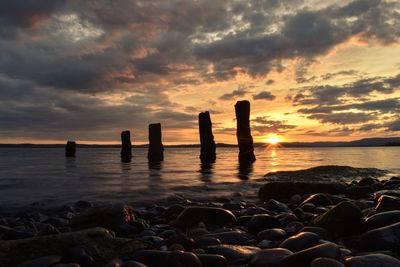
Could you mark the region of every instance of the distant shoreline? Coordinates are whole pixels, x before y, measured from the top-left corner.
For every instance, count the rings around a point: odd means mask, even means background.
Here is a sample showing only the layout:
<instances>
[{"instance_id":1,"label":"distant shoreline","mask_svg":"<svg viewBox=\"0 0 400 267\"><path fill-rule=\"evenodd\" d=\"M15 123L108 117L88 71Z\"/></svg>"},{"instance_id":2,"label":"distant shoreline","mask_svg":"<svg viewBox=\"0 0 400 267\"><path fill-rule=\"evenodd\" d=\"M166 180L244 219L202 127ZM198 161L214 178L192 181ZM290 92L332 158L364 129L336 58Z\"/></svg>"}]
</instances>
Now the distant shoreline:
<instances>
[{"instance_id":1,"label":"distant shoreline","mask_svg":"<svg viewBox=\"0 0 400 267\"><path fill-rule=\"evenodd\" d=\"M282 147L292 148L323 147L373 147L396 146L400 146L400 138L394 137L392 138L369 138L352 141L344 142L283 142L279 145ZM40 144L23 143L19 144L0 144L0 148L64 148L66 144ZM122 147L118 144L79 144L79 140L76 147L81 148L119 148ZM176 145L164 145L165 147L176 148L199 148L201 144L180 144ZM237 147L237 144L216 143L217 147ZM133 148L146 148L149 146L146 144L139 145L132 145ZM268 143L254 143L254 146L257 147L268 146Z\"/></svg>"}]
</instances>

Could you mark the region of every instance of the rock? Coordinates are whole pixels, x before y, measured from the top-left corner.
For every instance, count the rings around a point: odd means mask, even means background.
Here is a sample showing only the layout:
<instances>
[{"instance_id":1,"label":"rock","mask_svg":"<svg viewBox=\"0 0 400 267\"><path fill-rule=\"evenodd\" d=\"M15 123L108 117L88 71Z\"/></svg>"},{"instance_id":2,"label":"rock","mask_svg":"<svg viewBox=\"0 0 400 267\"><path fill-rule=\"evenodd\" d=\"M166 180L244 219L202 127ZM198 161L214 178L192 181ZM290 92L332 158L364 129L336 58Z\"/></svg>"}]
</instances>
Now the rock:
<instances>
[{"instance_id":1,"label":"rock","mask_svg":"<svg viewBox=\"0 0 400 267\"><path fill-rule=\"evenodd\" d=\"M59 264L51 265L51 267L81 267L79 264L75 263L70 263L68 264ZM118 265L117 267L119 267Z\"/></svg>"},{"instance_id":2,"label":"rock","mask_svg":"<svg viewBox=\"0 0 400 267\"><path fill-rule=\"evenodd\" d=\"M267 201L272 198L277 199L288 199L292 196L296 194L302 195L316 193L344 194L345 194L346 190L346 184L342 183L334 182L269 182L261 187L258 193L259 198L263 201Z\"/></svg>"},{"instance_id":3,"label":"rock","mask_svg":"<svg viewBox=\"0 0 400 267\"><path fill-rule=\"evenodd\" d=\"M276 241L276 240L280 241L285 239L287 235L285 230L278 228L271 228L273 229L268 229L261 231L257 234L257 238L260 240L267 240Z\"/></svg>"},{"instance_id":4,"label":"rock","mask_svg":"<svg viewBox=\"0 0 400 267\"><path fill-rule=\"evenodd\" d=\"M48 256L44 257L38 258L28 261L27 261L17 266L20 267L49 267L60 262L61 261L61 257L59 256Z\"/></svg>"},{"instance_id":5,"label":"rock","mask_svg":"<svg viewBox=\"0 0 400 267\"><path fill-rule=\"evenodd\" d=\"M164 148L162 142L161 124L160 123L157 123L153 124L149 124L149 143L148 156L148 160L151 162L159 162L164 160L163 151L164 153Z\"/></svg>"},{"instance_id":6,"label":"rock","mask_svg":"<svg viewBox=\"0 0 400 267\"><path fill-rule=\"evenodd\" d=\"M381 191L376 191L374 194L374 199L377 200L378 200L380 196L385 195L397 197L400 197L400 190L379 190Z\"/></svg>"},{"instance_id":7,"label":"rock","mask_svg":"<svg viewBox=\"0 0 400 267\"><path fill-rule=\"evenodd\" d=\"M351 202L347 201L343 201L335 206L327 212L318 216L314 221L315 226L324 228L335 235L342 236L355 235L361 231L363 226L362 221L362 214L360 209L356 205Z\"/></svg>"},{"instance_id":8,"label":"rock","mask_svg":"<svg viewBox=\"0 0 400 267\"><path fill-rule=\"evenodd\" d=\"M66 254L62 259L66 262L75 262L83 266L94 266L95 262L93 258L84 246L78 245L68 250Z\"/></svg>"},{"instance_id":9,"label":"rock","mask_svg":"<svg viewBox=\"0 0 400 267\"><path fill-rule=\"evenodd\" d=\"M265 208L267 208L267 210L274 212L284 212L289 210L288 206L284 203L278 201L274 199L271 199L266 203Z\"/></svg>"},{"instance_id":10,"label":"rock","mask_svg":"<svg viewBox=\"0 0 400 267\"><path fill-rule=\"evenodd\" d=\"M14 230L16 229L9 228L9 230L4 233L1 237L4 240L13 240L24 239L34 237L34 234L30 232L26 231Z\"/></svg>"},{"instance_id":11,"label":"rock","mask_svg":"<svg viewBox=\"0 0 400 267\"><path fill-rule=\"evenodd\" d=\"M121 266L122 267L147 267L147 266L139 262L135 261L128 261L124 262Z\"/></svg>"},{"instance_id":12,"label":"rock","mask_svg":"<svg viewBox=\"0 0 400 267\"><path fill-rule=\"evenodd\" d=\"M220 245L221 243L221 242L218 238L208 237L201 237L195 241L198 246L202 248L208 247L209 246Z\"/></svg>"},{"instance_id":13,"label":"rock","mask_svg":"<svg viewBox=\"0 0 400 267\"><path fill-rule=\"evenodd\" d=\"M102 228L96 228L82 231L66 233L55 235L43 236L19 240L5 241L0 242L0 262L8 266L15 266L25 261L50 255L61 255L69 249L78 245L84 246L89 254L97 261L106 262L118 257L125 258L137 250L147 248L149 244L133 239L115 238L111 232Z\"/></svg>"},{"instance_id":14,"label":"rock","mask_svg":"<svg viewBox=\"0 0 400 267\"><path fill-rule=\"evenodd\" d=\"M73 206L73 207L76 211L81 212L92 207L93 205L92 203L87 201L80 200L76 202L75 202Z\"/></svg>"},{"instance_id":15,"label":"rock","mask_svg":"<svg viewBox=\"0 0 400 267\"><path fill-rule=\"evenodd\" d=\"M278 267L280 266L280 262L286 257L293 254L292 252L286 249L280 248L275 248L273 249L265 249L258 252L254 254L249 264L249 267L262 267L266 266L271 267Z\"/></svg>"},{"instance_id":16,"label":"rock","mask_svg":"<svg viewBox=\"0 0 400 267\"><path fill-rule=\"evenodd\" d=\"M258 247L251 246L229 245L219 245L215 246L211 246L205 249L207 253L222 255L228 260L228 262L242 261L246 261L250 259L254 254L260 250Z\"/></svg>"},{"instance_id":17,"label":"rock","mask_svg":"<svg viewBox=\"0 0 400 267\"><path fill-rule=\"evenodd\" d=\"M346 267L342 263L336 260L328 258L324 258L323 257L319 258L318 258L314 260L313 260L310 267Z\"/></svg>"},{"instance_id":18,"label":"rock","mask_svg":"<svg viewBox=\"0 0 400 267\"><path fill-rule=\"evenodd\" d=\"M250 102L246 100L242 101L238 101L235 105L235 108L237 127L236 135L237 137L239 149L239 162L244 163L250 163L255 162L256 158L254 154L253 139L251 135L250 122L249 118L250 116Z\"/></svg>"},{"instance_id":19,"label":"rock","mask_svg":"<svg viewBox=\"0 0 400 267\"><path fill-rule=\"evenodd\" d=\"M199 254L198 254L197 255L203 267L225 267L229 264L228 263L225 257L220 255Z\"/></svg>"},{"instance_id":20,"label":"rock","mask_svg":"<svg viewBox=\"0 0 400 267\"><path fill-rule=\"evenodd\" d=\"M336 244L328 242L323 244L312 247L305 250L300 251L286 257L281 261L280 267L309 267L312 261L316 259L321 257L325 257L334 259L338 259L340 257L340 253L339 248Z\"/></svg>"},{"instance_id":21,"label":"rock","mask_svg":"<svg viewBox=\"0 0 400 267\"><path fill-rule=\"evenodd\" d=\"M75 141L67 141L67 143L65 147L65 153L66 157L75 157L76 151L76 145Z\"/></svg>"},{"instance_id":22,"label":"rock","mask_svg":"<svg viewBox=\"0 0 400 267\"><path fill-rule=\"evenodd\" d=\"M330 235L328 231L325 229L320 227L306 226L299 230L301 231L298 232L310 232L314 233L318 235L324 239L329 239Z\"/></svg>"},{"instance_id":23,"label":"rock","mask_svg":"<svg viewBox=\"0 0 400 267\"><path fill-rule=\"evenodd\" d=\"M213 233L202 236L204 238L214 238L219 240L224 244L230 244L234 245L236 244L240 244L250 239L250 237L246 232L239 230L234 230L232 231L223 232L217 233Z\"/></svg>"},{"instance_id":24,"label":"rock","mask_svg":"<svg viewBox=\"0 0 400 267\"><path fill-rule=\"evenodd\" d=\"M308 232L303 232L291 237L290 237L284 241L280 244L280 247L283 248L287 249L293 252L297 252L314 246L317 245L321 238L320 236L314 233Z\"/></svg>"},{"instance_id":25,"label":"rock","mask_svg":"<svg viewBox=\"0 0 400 267\"><path fill-rule=\"evenodd\" d=\"M157 267L161 266L172 267L176 266L177 267L203 267L199 259L195 254L187 252L178 251L168 252L170 251L147 250L142 250L134 253L132 257L133 260L140 262L147 265L149 267Z\"/></svg>"},{"instance_id":26,"label":"rock","mask_svg":"<svg viewBox=\"0 0 400 267\"><path fill-rule=\"evenodd\" d=\"M135 218L132 207L122 204L115 204L113 205L109 205L90 208L78 215L72 218L70 223L71 227L75 230L97 227L103 227L109 229L114 230L118 229L118 226L128 223L134 220Z\"/></svg>"},{"instance_id":27,"label":"rock","mask_svg":"<svg viewBox=\"0 0 400 267\"><path fill-rule=\"evenodd\" d=\"M378 251L383 250L400 251L400 222L397 223L393 224L383 227L371 230L361 235L359 243L360 249L363 251Z\"/></svg>"},{"instance_id":28,"label":"rock","mask_svg":"<svg viewBox=\"0 0 400 267\"><path fill-rule=\"evenodd\" d=\"M296 221L289 223L285 228L285 230L288 234L289 235L297 234L300 230L301 229L304 227L304 224L300 222Z\"/></svg>"},{"instance_id":29,"label":"rock","mask_svg":"<svg viewBox=\"0 0 400 267\"><path fill-rule=\"evenodd\" d=\"M130 131L122 131L121 134L121 158L122 162L129 162L131 161L132 153L132 148L130 136Z\"/></svg>"},{"instance_id":30,"label":"rock","mask_svg":"<svg viewBox=\"0 0 400 267\"><path fill-rule=\"evenodd\" d=\"M253 216L247 225L248 227L249 232L256 235L257 234L261 231L264 230L274 228L280 228L281 224L279 220L274 217L270 215L264 214L259 214Z\"/></svg>"},{"instance_id":31,"label":"rock","mask_svg":"<svg viewBox=\"0 0 400 267\"><path fill-rule=\"evenodd\" d=\"M364 222L365 228L368 230L374 229L382 227L399 222L400 222L400 212L399 210L395 210L393 211L389 211L378 213L369 217L366 218Z\"/></svg>"},{"instance_id":32,"label":"rock","mask_svg":"<svg viewBox=\"0 0 400 267\"><path fill-rule=\"evenodd\" d=\"M199 113L198 117L199 123L199 129L201 148L200 158L202 162L214 162L216 159L216 147L213 134L212 131L212 124L209 112L207 111Z\"/></svg>"},{"instance_id":33,"label":"rock","mask_svg":"<svg viewBox=\"0 0 400 267\"><path fill-rule=\"evenodd\" d=\"M307 169L302 170L290 171L281 171L269 173L263 177L284 181L282 180L308 180L312 179L316 181L330 180L348 178L353 179L357 177L364 177L366 176L379 177L387 174L387 171L373 168L357 168L346 166L328 165L326 166L319 166ZM329 192L316 191L314 192L308 192L311 193L331 193ZM308 194L304 193L300 195Z\"/></svg>"},{"instance_id":34,"label":"rock","mask_svg":"<svg viewBox=\"0 0 400 267\"><path fill-rule=\"evenodd\" d=\"M400 265L400 261L397 259L393 257L383 254L369 254L369 255L350 257L346 258L344 262L345 262L346 267L376 267L380 266L385 267L399 267Z\"/></svg>"},{"instance_id":35,"label":"rock","mask_svg":"<svg viewBox=\"0 0 400 267\"><path fill-rule=\"evenodd\" d=\"M374 187L372 186L361 186L355 185L347 188L346 196L352 199L357 199L368 198L371 196L372 196L375 191Z\"/></svg>"},{"instance_id":36,"label":"rock","mask_svg":"<svg viewBox=\"0 0 400 267\"><path fill-rule=\"evenodd\" d=\"M317 206L323 206L332 205L333 203L330 199L326 194L318 193L317 194L313 194L306 199L302 202L301 206L307 204L307 203L311 203Z\"/></svg>"},{"instance_id":37,"label":"rock","mask_svg":"<svg viewBox=\"0 0 400 267\"><path fill-rule=\"evenodd\" d=\"M221 208L205 207L189 207L184 210L181 213L178 217L176 221L177 226L184 228L191 227L196 225L200 222L203 222L207 224L211 224L220 226L233 225L236 223L236 218L234 214L230 211Z\"/></svg>"},{"instance_id":38,"label":"rock","mask_svg":"<svg viewBox=\"0 0 400 267\"><path fill-rule=\"evenodd\" d=\"M374 184L378 182L377 179L376 179L372 177L365 177L361 179L358 183L359 186L369 186Z\"/></svg>"},{"instance_id":39,"label":"rock","mask_svg":"<svg viewBox=\"0 0 400 267\"><path fill-rule=\"evenodd\" d=\"M400 198L394 196L386 195L382 195L378 198L377 202L376 207L375 207L378 212L393 210L399 210L400 208Z\"/></svg>"}]
</instances>

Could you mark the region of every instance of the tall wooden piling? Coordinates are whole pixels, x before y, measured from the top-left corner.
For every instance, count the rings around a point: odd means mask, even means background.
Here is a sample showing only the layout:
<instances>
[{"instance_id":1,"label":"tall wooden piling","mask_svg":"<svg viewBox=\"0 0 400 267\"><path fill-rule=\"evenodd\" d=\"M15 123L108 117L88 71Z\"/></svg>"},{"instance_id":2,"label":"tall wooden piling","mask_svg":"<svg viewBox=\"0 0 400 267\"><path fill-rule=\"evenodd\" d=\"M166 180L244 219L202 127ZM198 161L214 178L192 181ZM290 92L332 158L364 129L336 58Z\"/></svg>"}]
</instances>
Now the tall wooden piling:
<instances>
[{"instance_id":1,"label":"tall wooden piling","mask_svg":"<svg viewBox=\"0 0 400 267\"><path fill-rule=\"evenodd\" d=\"M253 139L251 135L250 124L250 102L246 100L238 101L235 105L235 109L237 124L237 129L236 133L238 142L239 150L239 162L244 163L250 163L255 162L256 158L254 154Z\"/></svg>"},{"instance_id":2,"label":"tall wooden piling","mask_svg":"<svg viewBox=\"0 0 400 267\"><path fill-rule=\"evenodd\" d=\"M121 153L121 158L122 162L129 162L131 161L132 153L132 148L130 136L130 131L122 131L121 134L121 146L122 144Z\"/></svg>"},{"instance_id":3,"label":"tall wooden piling","mask_svg":"<svg viewBox=\"0 0 400 267\"><path fill-rule=\"evenodd\" d=\"M76 153L76 142L74 141L67 141L67 143L65 147L65 153L66 157L75 157Z\"/></svg>"},{"instance_id":4,"label":"tall wooden piling","mask_svg":"<svg viewBox=\"0 0 400 267\"><path fill-rule=\"evenodd\" d=\"M199 129L201 148L200 158L202 162L214 162L216 159L216 147L213 134L212 131L212 124L209 112L207 111L205 112L201 112L198 117L199 123Z\"/></svg>"},{"instance_id":5,"label":"tall wooden piling","mask_svg":"<svg viewBox=\"0 0 400 267\"><path fill-rule=\"evenodd\" d=\"M148 160L151 162L156 162L163 161L164 157L163 155L164 149L162 142L162 138L161 125L160 123L155 123L153 124L149 124L149 143L148 156Z\"/></svg>"}]
</instances>

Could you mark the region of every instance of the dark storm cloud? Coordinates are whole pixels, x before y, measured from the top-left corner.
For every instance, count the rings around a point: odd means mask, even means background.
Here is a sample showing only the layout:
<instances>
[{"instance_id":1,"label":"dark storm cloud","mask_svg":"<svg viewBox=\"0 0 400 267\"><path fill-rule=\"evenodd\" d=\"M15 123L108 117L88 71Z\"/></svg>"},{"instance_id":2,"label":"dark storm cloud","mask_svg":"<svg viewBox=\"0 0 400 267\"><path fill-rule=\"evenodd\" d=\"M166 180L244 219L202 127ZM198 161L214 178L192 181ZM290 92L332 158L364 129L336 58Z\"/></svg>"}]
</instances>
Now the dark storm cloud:
<instances>
[{"instance_id":1,"label":"dark storm cloud","mask_svg":"<svg viewBox=\"0 0 400 267\"><path fill-rule=\"evenodd\" d=\"M242 97L249 93L249 92L246 88L240 87L236 90L234 90L230 93L227 93L220 96L219 99L222 100L231 100L236 98L237 97Z\"/></svg>"},{"instance_id":2,"label":"dark storm cloud","mask_svg":"<svg viewBox=\"0 0 400 267\"><path fill-rule=\"evenodd\" d=\"M294 105L331 105L343 103L345 97L362 98L368 97L370 94L375 92L385 94L392 94L394 91L399 89L400 83L400 74L393 77L377 77L361 79L351 83L345 84L341 86L335 85L336 86L328 85L309 86L294 90L296 92L293 96L289 96Z\"/></svg>"},{"instance_id":3,"label":"dark storm cloud","mask_svg":"<svg viewBox=\"0 0 400 267\"><path fill-rule=\"evenodd\" d=\"M270 92L268 91L263 91L257 94L254 94L253 97L254 100L273 100L277 97Z\"/></svg>"},{"instance_id":4,"label":"dark storm cloud","mask_svg":"<svg viewBox=\"0 0 400 267\"><path fill-rule=\"evenodd\" d=\"M168 98L169 93L181 87L229 80L240 74L263 77L272 70L280 72L284 69L283 59L296 59L306 65L298 66L299 76L306 75L308 66L318 57L357 34L367 41L376 41L386 44L397 42L400 35L399 23L400 19L396 9L399 3L373 0L354 1L343 6L333 5L318 10L308 5L306 1L296 0L287 1L265 0L250 1L210 0L199 1L163 0L154 1L92 0L85 1L71 0L1 0L0 5L0 97L1 104L0 127L2 134L29 137L59 137L56 131L73 132L82 134L86 131L102 131L106 139L111 137L110 129L125 127L133 122L139 127L145 127L148 122L161 120L176 128L195 127L193 115L176 111L185 108ZM350 85L304 88L292 97L296 105L323 104L336 105L343 104L343 97L363 97L373 92L390 93L400 84L400 76L384 79L366 79ZM131 95L113 104L104 100L111 92ZM224 100L245 95L248 90L241 88L220 97ZM254 99L273 99L266 91L254 96Z\"/></svg>"}]
</instances>

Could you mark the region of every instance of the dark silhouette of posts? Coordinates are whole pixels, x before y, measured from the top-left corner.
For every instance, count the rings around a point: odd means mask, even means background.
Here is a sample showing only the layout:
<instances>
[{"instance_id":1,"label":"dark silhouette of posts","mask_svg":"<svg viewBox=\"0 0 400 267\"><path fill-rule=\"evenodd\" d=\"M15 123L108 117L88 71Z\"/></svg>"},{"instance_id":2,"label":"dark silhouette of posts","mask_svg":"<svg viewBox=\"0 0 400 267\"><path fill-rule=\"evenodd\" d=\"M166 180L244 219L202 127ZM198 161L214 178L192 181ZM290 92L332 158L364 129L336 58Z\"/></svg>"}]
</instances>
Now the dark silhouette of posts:
<instances>
[{"instance_id":1,"label":"dark silhouette of posts","mask_svg":"<svg viewBox=\"0 0 400 267\"><path fill-rule=\"evenodd\" d=\"M65 147L65 153L66 157L75 157L76 151L76 142L74 141L67 141L67 143Z\"/></svg>"},{"instance_id":2,"label":"dark silhouette of posts","mask_svg":"<svg viewBox=\"0 0 400 267\"><path fill-rule=\"evenodd\" d=\"M237 124L237 129L236 133L238 142L239 150L239 163L253 163L256 159L254 153L253 143L253 139L251 135L250 126L250 119L249 121L250 113L250 102L246 100L242 101L238 101L235 105L235 109Z\"/></svg>"},{"instance_id":3,"label":"dark silhouette of posts","mask_svg":"<svg viewBox=\"0 0 400 267\"><path fill-rule=\"evenodd\" d=\"M131 141L130 136L130 131L122 131L121 134L121 141L122 145L121 152L121 158L122 162L129 162L131 161L132 153L131 149L132 149Z\"/></svg>"},{"instance_id":4,"label":"dark silhouette of posts","mask_svg":"<svg viewBox=\"0 0 400 267\"><path fill-rule=\"evenodd\" d=\"M151 162L158 162L163 161L164 157L163 154L164 148L162 142L161 124L160 123L156 123L154 124L149 124L149 141L148 160Z\"/></svg>"},{"instance_id":5,"label":"dark silhouette of posts","mask_svg":"<svg viewBox=\"0 0 400 267\"><path fill-rule=\"evenodd\" d=\"M213 134L212 131L212 124L209 112L207 111L205 112L201 112L198 117L199 119L199 129L200 137L201 149L200 158L202 162L207 163L214 162L216 159L216 147Z\"/></svg>"}]
</instances>

